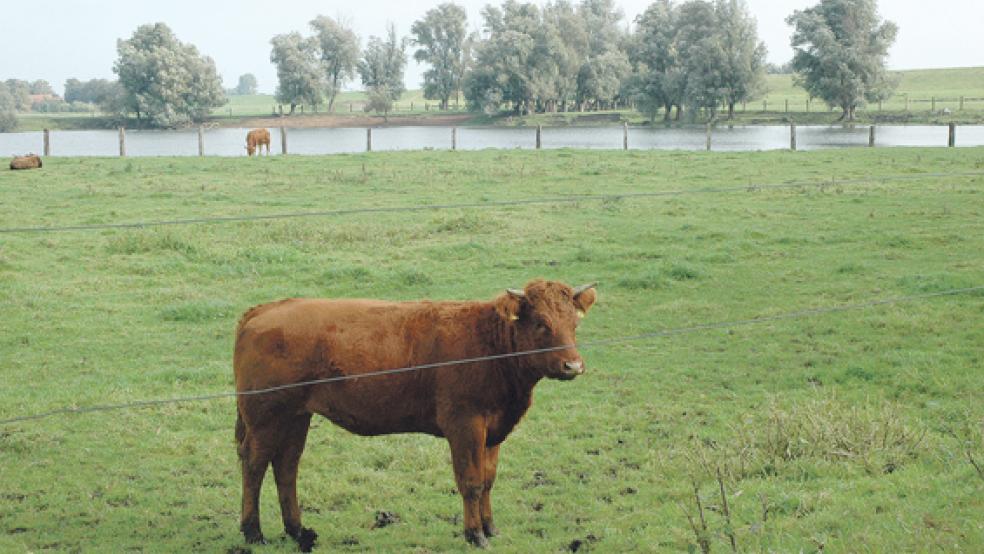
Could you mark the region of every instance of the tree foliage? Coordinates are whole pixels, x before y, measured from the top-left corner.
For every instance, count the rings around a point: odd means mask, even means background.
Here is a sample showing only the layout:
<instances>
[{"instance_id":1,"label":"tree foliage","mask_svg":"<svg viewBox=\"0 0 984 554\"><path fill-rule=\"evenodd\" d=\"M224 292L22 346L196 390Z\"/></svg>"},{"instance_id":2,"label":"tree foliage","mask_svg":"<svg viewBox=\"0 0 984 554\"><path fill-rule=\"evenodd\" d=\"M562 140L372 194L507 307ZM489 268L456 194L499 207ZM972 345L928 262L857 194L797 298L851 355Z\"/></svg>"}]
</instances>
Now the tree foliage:
<instances>
[{"instance_id":1,"label":"tree foliage","mask_svg":"<svg viewBox=\"0 0 984 554\"><path fill-rule=\"evenodd\" d=\"M398 100L405 90L404 74L407 62L406 49L407 40L398 38L394 25L390 24L387 31L387 36L385 40L375 36L371 36L358 64L358 69L362 83L366 87L370 100L366 109L386 114L390 111L393 103Z\"/></svg>"},{"instance_id":2,"label":"tree foliage","mask_svg":"<svg viewBox=\"0 0 984 554\"><path fill-rule=\"evenodd\" d=\"M290 105L290 113L293 114L298 104L320 105L324 88L324 76L319 49L318 38L304 38L299 32L292 32L287 34L277 35L271 41L272 46L271 61L276 65L279 83L276 92L277 102Z\"/></svg>"},{"instance_id":3,"label":"tree foliage","mask_svg":"<svg viewBox=\"0 0 984 554\"><path fill-rule=\"evenodd\" d=\"M355 71L359 58L359 39L352 29L333 19L325 16L318 16L309 23L316 34L320 50L320 55L325 75L325 90L328 101L328 111L333 111L336 97L344 85L346 81L355 77Z\"/></svg>"},{"instance_id":4,"label":"tree foliage","mask_svg":"<svg viewBox=\"0 0 984 554\"><path fill-rule=\"evenodd\" d=\"M68 103L80 102L92 104L101 104L109 96L114 92L115 83L105 79L94 79L84 82L74 78L71 78L66 81L64 99Z\"/></svg>"},{"instance_id":5,"label":"tree foliage","mask_svg":"<svg viewBox=\"0 0 984 554\"><path fill-rule=\"evenodd\" d=\"M17 109L16 102L5 83L0 82L0 132L9 132L16 128L17 124Z\"/></svg>"},{"instance_id":6,"label":"tree foliage","mask_svg":"<svg viewBox=\"0 0 984 554\"><path fill-rule=\"evenodd\" d=\"M897 84L887 75L886 64L888 50L894 42L898 31L894 23L882 20L878 14L876 0L821 0L819 4L807 9L795 11L786 21L795 28L791 43L794 49L793 67L797 74L796 82L807 90L809 94L843 110L842 119L854 120L856 108L866 101L872 102L889 97Z\"/></svg>"},{"instance_id":7,"label":"tree foliage","mask_svg":"<svg viewBox=\"0 0 984 554\"><path fill-rule=\"evenodd\" d=\"M440 109L447 109L452 95L457 96L468 61L466 56L468 36L466 31L467 15L464 9L454 4L444 3L426 13L422 19L415 21L411 27L413 42L418 48L414 54L415 60L429 64L430 68L424 74L424 98L440 101Z\"/></svg>"},{"instance_id":8,"label":"tree foliage","mask_svg":"<svg viewBox=\"0 0 984 554\"><path fill-rule=\"evenodd\" d=\"M223 105L226 101L220 77L211 58L200 55L196 47L179 41L168 26L162 23L139 26L131 38L117 41L118 58L113 67L125 92L124 105L127 112L136 114L137 120L158 127L172 127L204 120L213 108Z\"/></svg>"},{"instance_id":9,"label":"tree foliage","mask_svg":"<svg viewBox=\"0 0 984 554\"><path fill-rule=\"evenodd\" d=\"M25 112L31 110L30 83L26 81L15 79L8 79L5 83L8 92L13 99L16 111Z\"/></svg>"},{"instance_id":10,"label":"tree foliage","mask_svg":"<svg viewBox=\"0 0 984 554\"><path fill-rule=\"evenodd\" d=\"M256 76L251 73L247 73L240 76L236 87L234 90L236 95L256 95L258 88L258 82Z\"/></svg>"}]
</instances>

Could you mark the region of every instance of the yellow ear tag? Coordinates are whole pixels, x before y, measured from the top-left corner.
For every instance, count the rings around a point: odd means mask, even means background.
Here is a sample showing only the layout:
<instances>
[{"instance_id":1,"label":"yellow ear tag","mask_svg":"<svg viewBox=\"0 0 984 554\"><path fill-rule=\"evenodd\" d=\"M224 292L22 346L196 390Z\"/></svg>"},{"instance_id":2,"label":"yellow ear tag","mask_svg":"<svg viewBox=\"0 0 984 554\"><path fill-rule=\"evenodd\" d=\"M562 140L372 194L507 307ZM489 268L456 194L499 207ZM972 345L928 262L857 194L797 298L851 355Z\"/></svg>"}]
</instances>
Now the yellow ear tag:
<instances>
[{"instance_id":1,"label":"yellow ear tag","mask_svg":"<svg viewBox=\"0 0 984 554\"><path fill-rule=\"evenodd\" d=\"M519 316L517 315L511 315L509 318L510 321L515 321L519 320Z\"/></svg>"},{"instance_id":2,"label":"yellow ear tag","mask_svg":"<svg viewBox=\"0 0 984 554\"><path fill-rule=\"evenodd\" d=\"M577 314L578 318L584 318L586 315L586 313L582 310L577 310Z\"/></svg>"}]
</instances>

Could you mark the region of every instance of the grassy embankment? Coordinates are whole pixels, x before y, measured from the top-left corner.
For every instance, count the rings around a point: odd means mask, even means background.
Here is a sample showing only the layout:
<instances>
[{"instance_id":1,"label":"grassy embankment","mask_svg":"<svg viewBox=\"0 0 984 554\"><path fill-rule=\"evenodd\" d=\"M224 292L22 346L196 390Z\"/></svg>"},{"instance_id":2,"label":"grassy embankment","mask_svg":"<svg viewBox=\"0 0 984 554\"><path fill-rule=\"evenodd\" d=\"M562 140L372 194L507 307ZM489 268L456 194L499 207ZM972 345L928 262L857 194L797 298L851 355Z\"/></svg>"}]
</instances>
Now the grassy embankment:
<instances>
[{"instance_id":1,"label":"grassy embankment","mask_svg":"<svg viewBox=\"0 0 984 554\"><path fill-rule=\"evenodd\" d=\"M83 232L0 235L0 418L77 406L230 391L232 330L240 313L253 304L289 296L464 299L487 298L539 276L574 282L600 280L600 301L582 325L579 340L589 342L659 330L984 284L984 177L960 177L881 181L879 175L982 171L984 149L883 149L808 153L518 152L429 152L263 159L50 159L39 172L0 173L2 227L120 222L374 206L390 206L741 185L740 191L546 205ZM581 547L602 552L681 551L698 547L686 515L697 516L691 480L697 480L714 551L729 551L715 473L722 471L738 548L750 551L983 551L984 482L967 457L983 462L984 294L974 294L582 349L590 371L573 383L542 382L530 414L504 446L495 496L500 552L548 552ZM233 439L234 402L230 399L47 419L0 428L0 551L222 551L242 544L238 533L239 475ZM321 551L465 551L446 442L421 435L359 439L318 419L302 463L299 490L306 524L321 533ZM262 507L265 530L274 543L255 553L295 551L282 537L272 477L267 478ZM806 180L829 182L870 175L863 184L772 190L745 185ZM379 510L394 512L401 522L372 530Z\"/></svg>"},{"instance_id":2,"label":"grassy embankment","mask_svg":"<svg viewBox=\"0 0 984 554\"><path fill-rule=\"evenodd\" d=\"M877 104L860 110L858 123L909 124L984 123L984 67L967 68L899 71L900 83L895 96L884 103L880 112ZM831 112L819 102L812 102L807 112L807 95L803 89L794 85L791 75L769 75L767 79L767 93L764 98L750 103L743 109L739 108L735 124L784 124L794 121L801 124L834 124L840 112ZM475 115L469 123L477 125L532 125L541 124L550 126L619 124L624 121L634 124L644 124L648 121L643 115L630 110L582 113L541 114L525 117ZM213 110L213 124L238 126L250 119L273 115L277 103L271 95L231 96L227 105ZM105 118L72 114L29 114L20 116L19 130L103 128L112 125ZM421 90L406 91L392 115L424 118L453 113L466 113L463 98L457 111L440 112L435 109L436 102L424 100ZM338 95L336 113L342 116L363 115L364 92L347 92ZM307 111L291 117L298 118L321 117L325 115ZM958 109L960 96L966 97L963 110ZM935 113L930 101L934 96L938 98ZM906 97L911 99L906 112ZM789 100L789 113L784 104ZM948 108L951 114L941 113Z\"/></svg>"}]
</instances>

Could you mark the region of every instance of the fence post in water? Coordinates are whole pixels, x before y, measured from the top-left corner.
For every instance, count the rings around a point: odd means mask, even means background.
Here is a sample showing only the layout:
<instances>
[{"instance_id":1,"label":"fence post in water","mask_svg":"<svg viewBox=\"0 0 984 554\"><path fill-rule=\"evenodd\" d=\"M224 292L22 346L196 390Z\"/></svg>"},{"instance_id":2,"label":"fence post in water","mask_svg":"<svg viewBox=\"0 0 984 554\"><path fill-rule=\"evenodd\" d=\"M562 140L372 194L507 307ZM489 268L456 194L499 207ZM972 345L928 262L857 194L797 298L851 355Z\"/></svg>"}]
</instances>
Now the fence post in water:
<instances>
[{"instance_id":1,"label":"fence post in water","mask_svg":"<svg viewBox=\"0 0 984 554\"><path fill-rule=\"evenodd\" d=\"M623 150L629 150L628 135L628 123L623 121Z\"/></svg>"},{"instance_id":2,"label":"fence post in water","mask_svg":"<svg viewBox=\"0 0 984 554\"><path fill-rule=\"evenodd\" d=\"M204 157L205 153L204 152L204 129L201 124L198 129L198 147L199 157Z\"/></svg>"},{"instance_id":3,"label":"fence post in water","mask_svg":"<svg viewBox=\"0 0 984 554\"><path fill-rule=\"evenodd\" d=\"M125 128L120 126L119 131L119 149L120 157L126 157Z\"/></svg>"},{"instance_id":4,"label":"fence post in water","mask_svg":"<svg viewBox=\"0 0 984 554\"><path fill-rule=\"evenodd\" d=\"M535 148L538 150L541 149L542 143L541 139L542 137L542 126L538 124L536 130Z\"/></svg>"},{"instance_id":5,"label":"fence post in water","mask_svg":"<svg viewBox=\"0 0 984 554\"><path fill-rule=\"evenodd\" d=\"M366 151L368 152L372 152L372 130L371 128L367 128L367 136Z\"/></svg>"},{"instance_id":6,"label":"fence post in water","mask_svg":"<svg viewBox=\"0 0 984 554\"><path fill-rule=\"evenodd\" d=\"M287 141L287 132L286 127L280 126L281 143L282 155L287 155L288 150Z\"/></svg>"},{"instance_id":7,"label":"fence post in water","mask_svg":"<svg viewBox=\"0 0 984 554\"><path fill-rule=\"evenodd\" d=\"M796 124L792 123L790 126L790 151L797 151L797 135Z\"/></svg>"},{"instance_id":8,"label":"fence post in water","mask_svg":"<svg viewBox=\"0 0 984 554\"><path fill-rule=\"evenodd\" d=\"M868 146L871 147L875 147L876 139L876 129L874 125L872 125L871 127L870 125L869 136L869 142Z\"/></svg>"},{"instance_id":9,"label":"fence post in water","mask_svg":"<svg viewBox=\"0 0 984 554\"><path fill-rule=\"evenodd\" d=\"M457 128L453 126L452 131L452 149L454 152L457 148Z\"/></svg>"},{"instance_id":10,"label":"fence post in water","mask_svg":"<svg viewBox=\"0 0 984 554\"><path fill-rule=\"evenodd\" d=\"M949 125L948 146L952 148L956 146L956 123L951 122Z\"/></svg>"},{"instance_id":11,"label":"fence post in water","mask_svg":"<svg viewBox=\"0 0 984 554\"><path fill-rule=\"evenodd\" d=\"M712 129L711 122L706 123L706 150L711 152L712 146Z\"/></svg>"},{"instance_id":12,"label":"fence post in water","mask_svg":"<svg viewBox=\"0 0 984 554\"><path fill-rule=\"evenodd\" d=\"M43 129L43 153L44 157L50 157L50 133L49 129Z\"/></svg>"}]
</instances>

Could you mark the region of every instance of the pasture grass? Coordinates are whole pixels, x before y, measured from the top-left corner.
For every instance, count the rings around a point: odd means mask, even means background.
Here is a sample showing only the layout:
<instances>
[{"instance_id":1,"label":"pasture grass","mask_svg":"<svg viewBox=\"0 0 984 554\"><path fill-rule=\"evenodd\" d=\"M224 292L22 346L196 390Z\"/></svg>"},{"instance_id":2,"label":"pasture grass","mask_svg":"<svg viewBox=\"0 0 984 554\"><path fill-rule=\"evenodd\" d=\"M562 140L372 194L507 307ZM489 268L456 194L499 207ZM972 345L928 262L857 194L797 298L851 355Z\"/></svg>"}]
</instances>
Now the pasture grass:
<instances>
[{"instance_id":1,"label":"pasture grass","mask_svg":"<svg viewBox=\"0 0 984 554\"><path fill-rule=\"evenodd\" d=\"M57 409L231 391L233 330L239 314L254 304L290 296L461 299L487 299L536 277L599 283L600 300L581 327L582 344L649 332L984 284L984 177L917 177L923 173L984 172L984 148L749 153L518 151L376 153L325 157L80 159L52 157L41 172L0 172L0 227L108 223L607 193L606 201L54 233L0 234L0 419ZM529 415L504 444L494 503L501 536L493 540L496 552L596 551L600 552L729 550L730 534L741 551L808 552L983 551L984 477L971 461L984 466L984 294L976 293L797 319L582 348L589 372L572 383L542 382ZM225 399L45 419L0 427L0 551L227 551L244 546L238 530L239 472L233 440L234 400ZM320 533L320 551L467 552L446 442L426 436L356 437L318 418L301 465L299 492L305 523ZM261 514L270 545L250 549L259 554L296 550L282 534L272 477L266 478ZM630 199L622 193L737 186L735 191ZM818 181L826 185L767 190L755 184ZM376 529L377 512L391 512L399 521ZM703 509L707 530L691 528ZM914 176L906 181L881 180L884 175ZM723 514L722 486L731 516Z\"/></svg>"}]
</instances>

